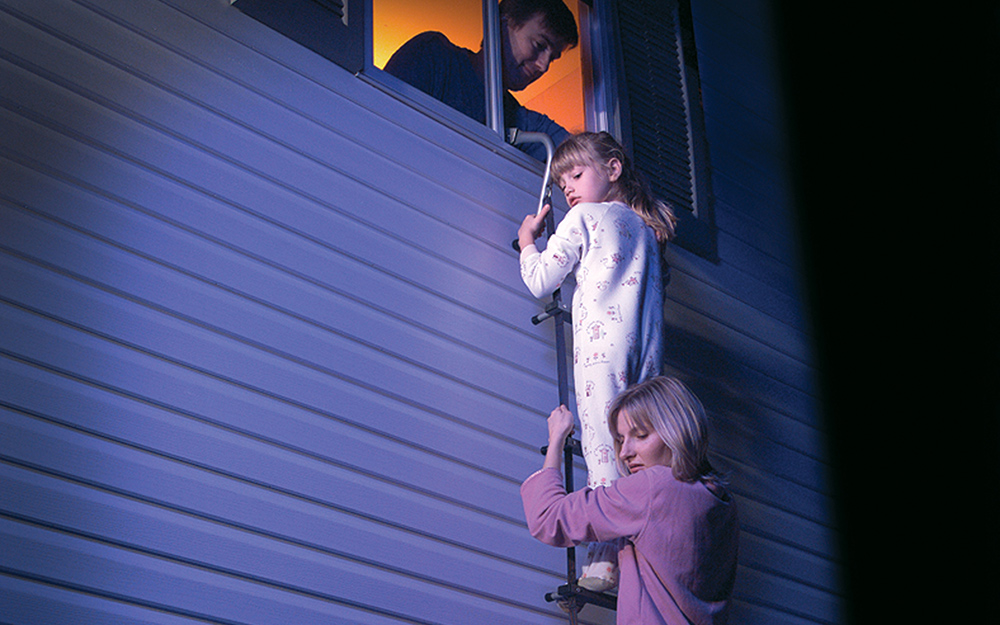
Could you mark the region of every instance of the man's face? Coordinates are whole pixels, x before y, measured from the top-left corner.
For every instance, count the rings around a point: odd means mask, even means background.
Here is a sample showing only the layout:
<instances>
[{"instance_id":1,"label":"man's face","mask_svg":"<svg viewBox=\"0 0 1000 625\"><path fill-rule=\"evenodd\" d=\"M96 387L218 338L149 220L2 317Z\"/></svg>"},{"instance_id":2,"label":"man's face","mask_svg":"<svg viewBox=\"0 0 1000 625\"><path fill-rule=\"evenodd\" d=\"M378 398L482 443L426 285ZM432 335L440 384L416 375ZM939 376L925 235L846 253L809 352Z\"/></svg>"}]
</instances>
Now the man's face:
<instances>
[{"instance_id":1,"label":"man's face","mask_svg":"<svg viewBox=\"0 0 1000 625\"><path fill-rule=\"evenodd\" d=\"M503 51L503 73L504 87L511 91L520 91L542 76L548 69L550 63L560 57L566 46L564 42L556 36L545 26L543 14L539 13L523 24L516 26L508 26L503 29L505 33Z\"/></svg>"}]
</instances>

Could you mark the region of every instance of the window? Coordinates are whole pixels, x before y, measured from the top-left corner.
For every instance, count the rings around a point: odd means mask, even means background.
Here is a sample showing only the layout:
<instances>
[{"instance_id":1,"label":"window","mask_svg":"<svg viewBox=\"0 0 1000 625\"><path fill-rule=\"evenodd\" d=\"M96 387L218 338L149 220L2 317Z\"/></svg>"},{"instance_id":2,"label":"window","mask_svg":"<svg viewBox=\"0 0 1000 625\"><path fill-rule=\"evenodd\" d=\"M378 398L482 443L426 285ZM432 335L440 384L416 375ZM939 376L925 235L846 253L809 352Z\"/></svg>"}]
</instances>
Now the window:
<instances>
[{"instance_id":1,"label":"window","mask_svg":"<svg viewBox=\"0 0 1000 625\"><path fill-rule=\"evenodd\" d=\"M671 203L680 220L677 244L706 258L717 258L708 158L690 0L564 0L579 27L580 43L552 64L545 75L514 96L523 107L546 115L568 131L607 130L621 139L633 156L637 167L645 173L655 194ZM288 0L233 0L239 9L353 72L365 72L378 79L394 51L418 33L438 30L454 44L471 52L499 50L499 35L484 26L483 14L493 0ZM415 105L426 104L429 100L410 88ZM486 84L491 93L500 94L500 80ZM474 104L486 108L486 95L475 95ZM486 112L468 117L489 120ZM510 120L496 122L497 126L510 125ZM366 36L373 50L365 50Z\"/></svg>"},{"instance_id":2,"label":"window","mask_svg":"<svg viewBox=\"0 0 1000 625\"><path fill-rule=\"evenodd\" d=\"M579 39L580 3L574 0L506 0L497 4L496 0L427 0L416 5L408 0L372 0L372 66L386 73L372 72L393 86L393 77L500 133L507 127L546 133L557 144L571 132L586 129ZM485 81L491 88L484 92L484 77L489 75L488 62L495 53L502 78L503 90L488 77ZM534 145L521 148L540 159L544 159L544 147ZM427 100L396 82L398 90L417 102ZM504 26L506 13L510 13L517 25L511 30ZM501 59L501 40L509 42ZM547 15L544 24L535 14L541 12ZM510 59L516 59L517 66L504 64ZM499 120L499 109L504 113L504 121ZM529 75L534 70L541 70L541 74ZM502 98L494 104L490 98Z\"/></svg>"},{"instance_id":3,"label":"window","mask_svg":"<svg viewBox=\"0 0 1000 625\"><path fill-rule=\"evenodd\" d=\"M483 0L430 0L416 4L410 0L372 0L373 64L377 69L384 69L392 54L413 37L427 31L441 32L455 45L473 51L478 51L483 41ZM548 72L525 89L514 94L517 100L523 106L546 115L571 132L578 132L585 129L583 89L580 45L563 52L561 58L551 64ZM570 0L565 3L579 25L580 2Z\"/></svg>"}]
</instances>

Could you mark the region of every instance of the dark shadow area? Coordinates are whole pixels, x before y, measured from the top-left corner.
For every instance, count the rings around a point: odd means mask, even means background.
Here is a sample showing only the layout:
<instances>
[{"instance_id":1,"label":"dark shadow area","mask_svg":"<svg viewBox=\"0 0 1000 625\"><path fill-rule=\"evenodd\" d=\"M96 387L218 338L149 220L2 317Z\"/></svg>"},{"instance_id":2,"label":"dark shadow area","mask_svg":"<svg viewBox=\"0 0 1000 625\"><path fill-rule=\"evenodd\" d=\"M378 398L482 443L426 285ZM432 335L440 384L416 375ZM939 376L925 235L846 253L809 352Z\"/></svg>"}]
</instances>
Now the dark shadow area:
<instances>
[{"instance_id":1,"label":"dark shadow area","mask_svg":"<svg viewBox=\"0 0 1000 625\"><path fill-rule=\"evenodd\" d=\"M849 623L924 622L983 622L976 616L991 603L1000 579L996 508L1000 495L1000 340L1000 269L998 251L1000 80L1000 9L985 3L977 8L833 6L825 10L806 3L778 0L776 6L790 123L797 203L816 332L844 537Z\"/></svg>"}]
</instances>

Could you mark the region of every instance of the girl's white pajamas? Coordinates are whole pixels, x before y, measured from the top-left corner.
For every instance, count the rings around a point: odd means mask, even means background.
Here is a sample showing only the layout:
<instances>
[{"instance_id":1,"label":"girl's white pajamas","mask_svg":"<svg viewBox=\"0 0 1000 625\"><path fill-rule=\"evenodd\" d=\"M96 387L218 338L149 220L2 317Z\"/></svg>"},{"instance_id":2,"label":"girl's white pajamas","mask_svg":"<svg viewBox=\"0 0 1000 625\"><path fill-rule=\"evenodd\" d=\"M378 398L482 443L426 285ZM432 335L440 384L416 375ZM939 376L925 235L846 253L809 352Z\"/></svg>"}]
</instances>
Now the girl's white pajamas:
<instances>
[{"instance_id":1,"label":"girl's white pajamas","mask_svg":"<svg viewBox=\"0 0 1000 625\"><path fill-rule=\"evenodd\" d=\"M576 281L572 304L574 386L582 430L581 441L588 470L588 487L606 486L619 477L612 436L607 421L607 410L612 399L630 385L660 374L663 356L663 281L660 248L653 231L632 209L619 202L579 203L566 214L542 252L532 245L522 250L520 260L522 279L535 297L544 298L558 288L572 270Z\"/></svg>"}]
</instances>

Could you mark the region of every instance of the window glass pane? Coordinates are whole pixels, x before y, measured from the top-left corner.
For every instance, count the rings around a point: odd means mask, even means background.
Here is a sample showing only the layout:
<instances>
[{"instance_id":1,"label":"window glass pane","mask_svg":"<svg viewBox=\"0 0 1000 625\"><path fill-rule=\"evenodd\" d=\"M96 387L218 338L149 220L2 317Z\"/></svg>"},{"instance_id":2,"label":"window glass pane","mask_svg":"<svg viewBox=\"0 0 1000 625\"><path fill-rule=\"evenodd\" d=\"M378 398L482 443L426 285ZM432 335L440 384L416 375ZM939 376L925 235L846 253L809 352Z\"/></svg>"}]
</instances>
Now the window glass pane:
<instances>
[{"instance_id":1,"label":"window glass pane","mask_svg":"<svg viewBox=\"0 0 1000 625\"><path fill-rule=\"evenodd\" d=\"M483 38L482 0L430 0L422 3L409 0L372 0L373 62L376 67L396 76L481 121L485 118L478 101L466 93L468 67L459 62L459 56L450 44L475 53L481 49ZM548 66L548 71L525 89L511 93L522 106L546 115L568 131L577 132L585 129L584 94L585 81L582 74L581 45L576 45ZM578 25L586 7L577 0L564 0ZM440 33L448 39L427 37L429 31ZM390 60L403 45L407 46L390 64ZM416 59L426 59L426 64Z\"/></svg>"},{"instance_id":2,"label":"window glass pane","mask_svg":"<svg viewBox=\"0 0 1000 625\"><path fill-rule=\"evenodd\" d=\"M372 0L373 54L374 65L382 70L393 53L414 36L427 31L441 32L454 44L474 52L480 49L483 36L482 0L426 0L418 2L411 0Z\"/></svg>"}]
</instances>

